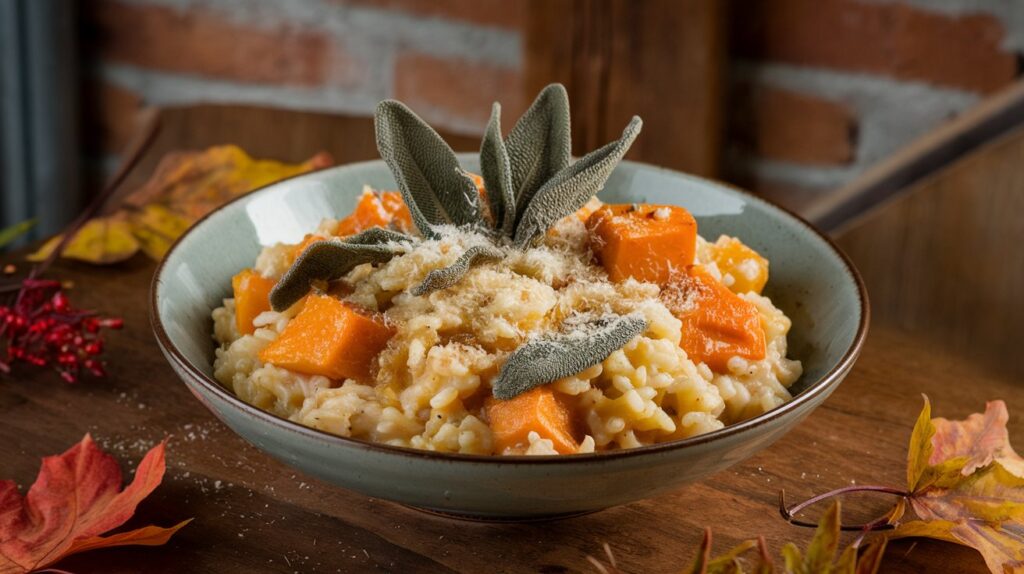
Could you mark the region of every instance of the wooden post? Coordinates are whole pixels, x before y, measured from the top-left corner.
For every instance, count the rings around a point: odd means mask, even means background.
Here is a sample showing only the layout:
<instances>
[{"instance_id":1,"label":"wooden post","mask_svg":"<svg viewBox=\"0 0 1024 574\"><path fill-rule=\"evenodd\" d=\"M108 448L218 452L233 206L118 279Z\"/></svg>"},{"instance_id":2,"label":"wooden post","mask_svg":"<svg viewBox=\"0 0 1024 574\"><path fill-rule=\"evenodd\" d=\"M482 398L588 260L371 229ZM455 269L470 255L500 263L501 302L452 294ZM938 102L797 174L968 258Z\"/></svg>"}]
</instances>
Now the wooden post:
<instances>
[{"instance_id":1,"label":"wooden post","mask_svg":"<svg viewBox=\"0 0 1024 574\"><path fill-rule=\"evenodd\" d=\"M525 85L530 98L548 83L558 81L567 85L573 109L574 154L591 150L618 137L632 114L640 115L645 121L643 131L627 157L714 178L719 172L723 130L723 72L725 45L725 3L717 0L530 0L525 37Z\"/></svg>"}]
</instances>

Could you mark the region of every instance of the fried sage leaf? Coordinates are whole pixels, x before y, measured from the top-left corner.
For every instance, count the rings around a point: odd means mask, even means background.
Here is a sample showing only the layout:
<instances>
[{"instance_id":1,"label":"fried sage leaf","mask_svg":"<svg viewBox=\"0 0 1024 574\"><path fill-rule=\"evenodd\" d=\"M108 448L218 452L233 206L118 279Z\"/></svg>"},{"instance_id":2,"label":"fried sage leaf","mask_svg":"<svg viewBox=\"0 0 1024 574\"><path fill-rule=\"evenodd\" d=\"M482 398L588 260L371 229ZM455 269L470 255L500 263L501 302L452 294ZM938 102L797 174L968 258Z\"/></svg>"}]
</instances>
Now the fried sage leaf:
<instances>
[{"instance_id":1,"label":"fried sage leaf","mask_svg":"<svg viewBox=\"0 0 1024 574\"><path fill-rule=\"evenodd\" d=\"M501 260L505 254L499 249L490 246L481 245L468 248L451 266L431 271L422 282L414 287L410 292L416 296L421 296L440 289L444 289L455 285L469 270L472 266L479 262Z\"/></svg>"},{"instance_id":2,"label":"fried sage leaf","mask_svg":"<svg viewBox=\"0 0 1024 574\"><path fill-rule=\"evenodd\" d=\"M501 105L497 102L493 105L491 117L481 145L480 156L481 169L495 230L508 237L513 236L516 216L516 203L513 186L510 160L507 149L501 135L500 121Z\"/></svg>"},{"instance_id":3,"label":"fried sage leaf","mask_svg":"<svg viewBox=\"0 0 1024 574\"><path fill-rule=\"evenodd\" d=\"M515 244L520 247L526 247L537 237L541 236L557 221L571 214L581 207L601 189L615 167L627 151L641 130L642 122L639 117L634 116L624 130L620 138L590 153L556 174L538 190L519 217L514 238Z\"/></svg>"},{"instance_id":4,"label":"fried sage leaf","mask_svg":"<svg viewBox=\"0 0 1024 574\"><path fill-rule=\"evenodd\" d=\"M368 243L358 241L368 241L366 234L373 230L368 230L347 241L336 239L321 241L312 244L302 253L273 289L270 294L270 304L275 311L283 311L298 301L308 293L315 281L328 281L340 278L357 266L366 263L383 263L390 260L404 248L393 242L388 241Z\"/></svg>"},{"instance_id":5,"label":"fried sage leaf","mask_svg":"<svg viewBox=\"0 0 1024 574\"><path fill-rule=\"evenodd\" d=\"M534 388L578 373L602 361L647 329L647 321L637 313L625 316L613 315L599 318L588 323L579 324L571 331L529 341L511 353L492 384L492 395L499 400L507 400Z\"/></svg>"},{"instance_id":6,"label":"fried sage leaf","mask_svg":"<svg viewBox=\"0 0 1024 574\"><path fill-rule=\"evenodd\" d=\"M551 84L542 90L531 106L513 127L505 143L510 160L512 186L516 199L516 212L520 215L532 200L536 192L550 179L570 164L571 148L570 114L568 96L562 84Z\"/></svg>"},{"instance_id":7,"label":"fried sage leaf","mask_svg":"<svg viewBox=\"0 0 1024 574\"><path fill-rule=\"evenodd\" d=\"M378 227L374 227L365 230L357 234L343 239L347 243L361 245L408 242L412 239L403 233L389 229Z\"/></svg>"},{"instance_id":8,"label":"fried sage leaf","mask_svg":"<svg viewBox=\"0 0 1024 574\"><path fill-rule=\"evenodd\" d=\"M473 181L461 168L453 151L436 132L405 105L393 100L385 100L378 105L375 116L376 138L379 152L394 175L417 228L424 237L433 238L438 237L437 225L452 224L457 226L478 225L482 219L477 188Z\"/></svg>"}]
</instances>

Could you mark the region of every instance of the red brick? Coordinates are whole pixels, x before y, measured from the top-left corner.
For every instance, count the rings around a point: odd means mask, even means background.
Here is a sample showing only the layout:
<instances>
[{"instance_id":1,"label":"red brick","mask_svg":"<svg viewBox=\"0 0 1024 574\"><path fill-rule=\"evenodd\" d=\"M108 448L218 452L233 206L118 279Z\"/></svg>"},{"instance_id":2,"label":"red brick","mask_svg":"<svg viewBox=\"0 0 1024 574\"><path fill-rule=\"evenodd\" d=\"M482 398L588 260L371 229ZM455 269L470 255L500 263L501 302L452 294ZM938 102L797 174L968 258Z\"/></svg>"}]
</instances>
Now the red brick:
<instances>
[{"instance_id":1,"label":"red brick","mask_svg":"<svg viewBox=\"0 0 1024 574\"><path fill-rule=\"evenodd\" d=\"M526 1L520 0L338 0L342 3L403 12L422 17L433 17L466 22L488 26L520 30L524 26Z\"/></svg>"},{"instance_id":2,"label":"red brick","mask_svg":"<svg viewBox=\"0 0 1024 574\"><path fill-rule=\"evenodd\" d=\"M456 59L445 59L417 53L401 53L397 59L395 71L395 97L403 101L429 119L446 118L479 125L479 130L482 134L488 120L492 103L499 100L502 104L503 126L507 130L525 109L522 94L523 89L522 76L518 70L477 63L471 63Z\"/></svg>"},{"instance_id":3,"label":"red brick","mask_svg":"<svg viewBox=\"0 0 1024 574\"><path fill-rule=\"evenodd\" d=\"M854 157L856 119L847 107L839 103L769 86L740 88L736 104L736 114L733 119L734 138L752 153L763 158L804 164L831 165L849 163Z\"/></svg>"},{"instance_id":4,"label":"red brick","mask_svg":"<svg viewBox=\"0 0 1024 574\"><path fill-rule=\"evenodd\" d=\"M101 0L88 5L84 11L91 20L101 56L110 60L147 68L254 83L275 83L299 85L316 85L324 83L329 67L351 66L351 62L337 54L331 41L321 34L281 27L275 30L252 29L227 21L217 13L197 7L185 12L166 7L129 5L107 0Z\"/></svg>"},{"instance_id":5,"label":"red brick","mask_svg":"<svg viewBox=\"0 0 1024 574\"><path fill-rule=\"evenodd\" d=\"M763 0L756 2L738 3L734 11L733 34L735 52L742 57L878 74L984 92L993 91L1010 83L1016 75L1016 56L1000 48L1004 32L1002 25L993 16L977 14L957 16L935 13L898 3L879 3L850 0Z\"/></svg>"}]
</instances>

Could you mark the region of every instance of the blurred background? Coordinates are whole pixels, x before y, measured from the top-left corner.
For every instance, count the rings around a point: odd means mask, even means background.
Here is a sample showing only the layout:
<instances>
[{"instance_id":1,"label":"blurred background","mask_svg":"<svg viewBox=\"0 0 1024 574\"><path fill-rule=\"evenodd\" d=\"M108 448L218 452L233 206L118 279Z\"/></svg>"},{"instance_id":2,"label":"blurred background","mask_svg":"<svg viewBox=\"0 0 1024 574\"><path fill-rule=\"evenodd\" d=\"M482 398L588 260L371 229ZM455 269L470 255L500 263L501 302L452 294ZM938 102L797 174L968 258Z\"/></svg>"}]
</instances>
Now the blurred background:
<instances>
[{"instance_id":1,"label":"blurred background","mask_svg":"<svg viewBox=\"0 0 1024 574\"><path fill-rule=\"evenodd\" d=\"M7 223L38 217L37 235L58 230L116 167L144 106L183 107L212 104L296 110L323 115L369 116L379 99L401 98L445 134L472 136L452 143L464 149L482 132L493 100L502 101L506 130L542 86L555 80L565 83L571 93L576 151L593 148L617 136L632 113L643 116L646 128L628 157L735 183L798 209L850 183L866 169L1015 81L1024 49L1024 2L1003 0L293 0L0 0L0 219ZM301 161L317 150L296 149L282 160ZM365 133L350 136L369 143Z\"/></svg>"}]
</instances>

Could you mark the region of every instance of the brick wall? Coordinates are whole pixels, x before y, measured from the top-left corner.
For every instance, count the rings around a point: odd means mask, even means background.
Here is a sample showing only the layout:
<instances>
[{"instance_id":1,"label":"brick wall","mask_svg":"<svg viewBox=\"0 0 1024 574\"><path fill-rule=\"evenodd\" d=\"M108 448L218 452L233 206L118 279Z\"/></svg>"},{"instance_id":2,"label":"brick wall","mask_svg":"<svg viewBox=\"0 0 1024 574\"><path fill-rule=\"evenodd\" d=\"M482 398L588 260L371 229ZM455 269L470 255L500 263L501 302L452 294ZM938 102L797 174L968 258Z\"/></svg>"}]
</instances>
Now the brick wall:
<instances>
[{"instance_id":1,"label":"brick wall","mask_svg":"<svg viewBox=\"0 0 1024 574\"><path fill-rule=\"evenodd\" d=\"M87 0L82 7L82 43L89 63L85 78L86 118L95 137L87 142L89 154L110 157L119 151L131 129L132 113L145 104L172 105L201 101L243 103L342 113L371 114L378 100L394 96L410 103L429 121L452 132L478 133L488 117L491 101L502 100L509 116L521 112L523 3L517 1L493 0L281 0Z\"/></svg>"},{"instance_id":2,"label":"brick wall","mask_svg":"<svg viewBox=\"0 0 1024 574\"><path fill-rule=\"evenodd\" d=\"M92 155L110 157L119 150L131 128L131 111L145 104L178 104L202 101L249 103L346 113L370 114L378 100L393 96L407 101L433 123L452 132L480 133L493 100L502 100L509 119L523 109L525 0L86 0L83 5L83 43L91 52L86 79ZM842 185L875 162L1015 79L1024 47L1024 1L977 0L734 0L727 28L731 38L726 177L772 195L807 196Z\"/></svg>"},{"instance_id":3,"label":"brick wall","mask_svg":"<svg viewBox=\"0 0 1024 574\"><path fill-rule=\"evenodd\" d=\"M1024 4L997 0L762 0L734 3L730 24L733 110L727 154L730 178L774 196L809 195L841 186L875 162L1017 78L1019 57L1024 48Z\"/></svg>"}]
</instances>

